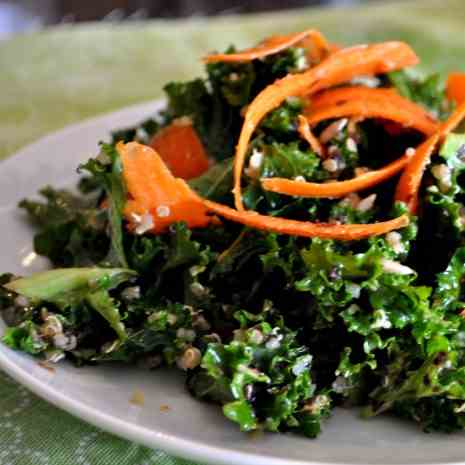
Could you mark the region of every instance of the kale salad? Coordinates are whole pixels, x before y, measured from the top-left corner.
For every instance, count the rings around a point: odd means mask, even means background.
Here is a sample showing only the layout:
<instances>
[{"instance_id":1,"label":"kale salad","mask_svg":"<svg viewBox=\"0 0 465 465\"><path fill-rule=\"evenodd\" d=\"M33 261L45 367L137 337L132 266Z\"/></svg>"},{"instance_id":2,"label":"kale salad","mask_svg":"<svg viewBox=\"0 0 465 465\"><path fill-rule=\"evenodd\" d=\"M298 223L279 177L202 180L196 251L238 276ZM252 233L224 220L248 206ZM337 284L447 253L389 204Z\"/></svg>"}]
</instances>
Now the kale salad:
<instances>
[{"instance_id":1,"label":"kale salad","mask_svg":"<svg viewBox=\"0 0 465 465\"><path fill-rule=\"evenodd\" d=\"M344 48L329 42L315 29L295 34L267 38L256 47L205 56L205 75L187 82L171 82L165 86L166 108L136 127L116 130L95 157L77 168L82 175L77 190L46 186L40 191L41 199L24 199L19 205L36 227L34 250L52 263L51 269L28 277L0 274L0 315L8 326L1 342L51 364L66 359L77 366L119 362L153 370L153 376L164 376L163 366L183 371L187 392L221 411L243 431L294 432L314 438L335 406L357 407L365 418L386 413L411 420L427 431L453 431L465 428L465 135L460 127L465 114L465 74L422 76L413 68L420 60L405 42L388 42Z\"/></svg>"}]
</instances>

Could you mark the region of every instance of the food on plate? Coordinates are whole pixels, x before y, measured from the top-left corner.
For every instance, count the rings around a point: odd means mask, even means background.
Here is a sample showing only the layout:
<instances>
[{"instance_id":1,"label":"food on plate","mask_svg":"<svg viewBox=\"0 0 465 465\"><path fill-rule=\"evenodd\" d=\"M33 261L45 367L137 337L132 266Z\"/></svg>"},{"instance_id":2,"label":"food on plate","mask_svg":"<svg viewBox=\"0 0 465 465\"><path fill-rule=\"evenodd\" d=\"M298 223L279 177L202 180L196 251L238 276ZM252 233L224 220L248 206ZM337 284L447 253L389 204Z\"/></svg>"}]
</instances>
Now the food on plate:
<instances>
[{"instance_id":1,"label":"food on plate","mask_svg":"<svg viewBox=\"0 0 465 465\"><path fill-rule=\"evenodd\" d=\"M219 405L226 417L245 431L295 432L315 438L335 406L361 406L365 418L388 412L417 423L426 431L455 431L465 427L465 132L465 74L454 72L445 80L438 75L422 76L413 68L420 60L408 44L396 41L348 47L335 46L318 31L310 29L301 33L269 37L253 48L207 54L205 77L166 84L166 109L135 127L116 131L96 156L80 167L79 192L48 186L41 190L42 199L25 199L19 204L36 226L34 250L51 261L52 269L26 277L0 274L0 314L8 325L2 343L40 358L48 366L66 358L77 366L121 362L153 370L166 365L185 372L186 389L197 399ZM131 402L141 405L151 394L135 392Z\"/></svg>"}]
</instances>

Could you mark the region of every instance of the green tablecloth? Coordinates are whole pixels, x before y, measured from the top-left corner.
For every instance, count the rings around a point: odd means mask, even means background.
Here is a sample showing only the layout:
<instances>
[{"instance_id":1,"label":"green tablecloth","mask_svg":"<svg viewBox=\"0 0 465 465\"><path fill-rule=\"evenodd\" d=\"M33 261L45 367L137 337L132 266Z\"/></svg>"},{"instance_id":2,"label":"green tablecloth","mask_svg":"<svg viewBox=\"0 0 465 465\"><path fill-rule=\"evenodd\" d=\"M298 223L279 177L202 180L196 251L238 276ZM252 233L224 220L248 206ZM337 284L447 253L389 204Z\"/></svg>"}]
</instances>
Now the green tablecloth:
<instances>
[{"instance_id":1,"label":"green tablecloth","mask_svg":"<svg viewBox=\"0 0 465 465\"><path fill-rule=\"evenodd\" d=\"M422 67L444 71L451 69L465 70L465 20L462 0L419 0L399 2L347 10L321 10L309 9L285 13L221 18L211 20L167 21L118 25L92 24L77 27L65 26L0 42L0 159L23 145L49 132L86 117L160 96L163 83L173 79L185 79L202 72L198 57L207 51L221 48L233 42L240 46L253 43L260 38L276 31L283 32L318 26L335 42L352 43L399 38L410 42L422 58ZM0 373L0 465L75 465L154 465L181 464L185 462L114 437L85 424L39 399Z\"/></svg>"}]
</instances>

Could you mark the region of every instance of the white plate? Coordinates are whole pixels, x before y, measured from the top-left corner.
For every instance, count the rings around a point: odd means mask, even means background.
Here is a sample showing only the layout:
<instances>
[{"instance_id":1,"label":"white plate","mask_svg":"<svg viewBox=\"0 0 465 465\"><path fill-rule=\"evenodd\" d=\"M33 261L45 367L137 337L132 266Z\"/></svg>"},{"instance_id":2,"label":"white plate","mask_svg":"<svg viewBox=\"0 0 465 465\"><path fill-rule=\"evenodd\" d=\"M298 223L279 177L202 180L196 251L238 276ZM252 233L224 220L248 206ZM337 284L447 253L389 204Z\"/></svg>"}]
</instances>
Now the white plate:
<instances>
[{"instance_id":1,"label":"white plate","mask_svg":"<svg viewBox=\"0 0 465 465\"><path fill-rule=\"evenodd\" d=\"M102 366L77 369L66 363L59 364L54 374L37 365L37 361L21 353L14 352L0 344L0 367L18 381L46 400L95 425L120 436L189 459L213 464L244 465L349 464L440 464L463 463L465 459L465 443L463 435L424 434L414 425L385 417L372 420L359 420L356 412L338 409L324 426L324 432L316 441L294 435L265 434L253 437L240 433L235 426L222 416L219 408L196 401L185 391L182 378L178 373L161 371L147 372L124 366ZM36 142L0 164L0 272L7 271L24 274L45 266L44 261L36 259L31 254L32 230L16 207L18 200L32 195L45 184L66 185L78 178L73 174L78 163L96 153L98 141L106 138L110 130L130 125L153 113L161 106L155 102L137 106L71 126ZM131 405L129 401L136 389L145 393L145 405L141 407ZM160 405L169 405L169 411L160 411ZM0 320L0 336L4 330L4 324Z\"/></svg>"}]
</instances>

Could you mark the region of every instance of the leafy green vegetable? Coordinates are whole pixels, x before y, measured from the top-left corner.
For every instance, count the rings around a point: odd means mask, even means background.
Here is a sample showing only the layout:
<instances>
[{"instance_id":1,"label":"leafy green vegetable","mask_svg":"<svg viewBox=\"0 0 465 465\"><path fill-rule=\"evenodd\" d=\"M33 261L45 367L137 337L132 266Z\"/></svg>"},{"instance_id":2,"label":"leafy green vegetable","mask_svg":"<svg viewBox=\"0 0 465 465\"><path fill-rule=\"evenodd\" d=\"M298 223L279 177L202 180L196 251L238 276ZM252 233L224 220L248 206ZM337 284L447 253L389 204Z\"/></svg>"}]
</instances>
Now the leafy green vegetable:
<instances>
[{"instance_id":1,"label":"leafy green vegetable","mask_svg":"<svg viewBox=\"0 0 465 465\"><path fill-rule=\"evenodd\" d=\"M117 307L114 301L105 290L100 290L93 292L87 294L86 299L93 308L100 313L115 331L121 340L126 339L127 335L124 325L121 320L121 316Z\"/></svg>"},{"instance_id":2,"label":"leafy green vegetable","mask_svg":"<svg viewBox=\"0 0 465 465\"><path fill-rule=\"evenodd\" d=\"M42 339L38 337L38 332L37 327L32 321L25 321L25 322L16 327L8 328L2 339L5 344L11 348L17 350L21 350L27 353L34 355L38 354L45 350L47 346Z\"/></svg>"},{"instance_id":3,"label":"leafy green vegetable","mask_svg":"<svg viewBox=\"0 0 465 465\"><path fill-rule=\"evenodd\" d=\"M276 431L289 429L298 430L311 437L315 436L319 430L319 421L327 415L330 401L324 393L316 395L316 388L311 379L310 373L312 357L305 348L298 345L295 333L284 326L283 322L278 320L274 326L265 321L237 331L231 344L209 344L202 360L201 367L212 380L219 386L229 385L231 396L234 400L226 402L223 406L223 411L226 417L239 424L243 431L250 431L261 427L269 431ZM255 402L262 390L264 395L261 401Z\"/></svg>"},{"instance_id":4,"label":"leafy green vegetable","mask_svg":"<svg viewBox=\"0 0 465 465\"><path fill-rule=\"evenodd\" d=\"M87 268L69 268L67 269L56 269L39 273L27 278L18 279L3 285L9 290L26 297L36 302L44 301L53 303L63 308L75 305L85 300L105 318L122 340L127 336L118 309L108 293L109 290L134 277L136 273L130 270L122 269Z\"/></svg>"},{"instance_id":5,"label":"leafy green vegetable","mask_svg":"<svg viewBox=\"0 0 465 465\"><path fill-rule=\"evenodd\" d=\"M273 143L269 146L267 146L267 150L261 170L261 177L276 177L293 178L297 176L302 176L307 179L313 179L320 177L315 175L316 171L320 164L320 158L309 150L304 151L299 149L299 144L295 142L288 144Z\"/></svg>"},{"instance_id":6,"label":"leafy green vegetable","mask_svg":"<svg viewBox=\"0 0 465 465\"><path fill-rule=\"evenodd\" d=\"M69 268L65 269L55 269L34 274L30 277L17 279L6 284L3 287L36 301L44 300L64 305L80 299L82 295L103 289L108 290L113 288L125 281L136 275L134 271L123 269L91 268Z\"/></svg>"},{"instance_id":7,"label":"leafy green vegetable","mask_svg":"<svg viewBox=\"0 0 465 465\"><path fill-rule=\"evenodd\" d=\"M395 86L401 95L417 103L419 103L442 119L447 117L451 109L450 105L446 98L445 92L444 79L440 74L433 74L424 78L416 77L403 70L393 72L388 74L388 78L391 84Z\"/></svg>"},{"instance_id":8,"label":"leafy green vegetable","mask_svg":"<svg viewBox=\"0 0 465 465\"><path fill-rule=\"evenodd\" d=\"M50 187L45 187L39 193L45 198L46 203L34 200L24 200L20 202L19 206L27 211L28 215L41 230L34 236L34 249L38 254L46 256L57 266L85 266L102 261L109 247L109 239L106 235L105 231L108 220L105 212L95 207L95 197L86 198L78 197L66 191L56 190Z\"/></svg>"},{"instance_id":9,"label":"leafy green vegetable","mask_svg":"<svg viewBox=\"0 0 465 465\"><path fill-rule=\"evenodd\" d=\"M106 144L101 144L101 154L105 161L105 164L95 159L91 159L85 164L80 166L80 170L84 170L90 173L98 181L105 192L108 201L109 217L109 221L111 233L111 245L109 253L104 262L109 266L118 266L127 267L127 262L124 249L123 240L123 211L126 200L126 191L122 175L122 166L120 158L116 150L113 146Z\"/></svg>"}]
</instances>

